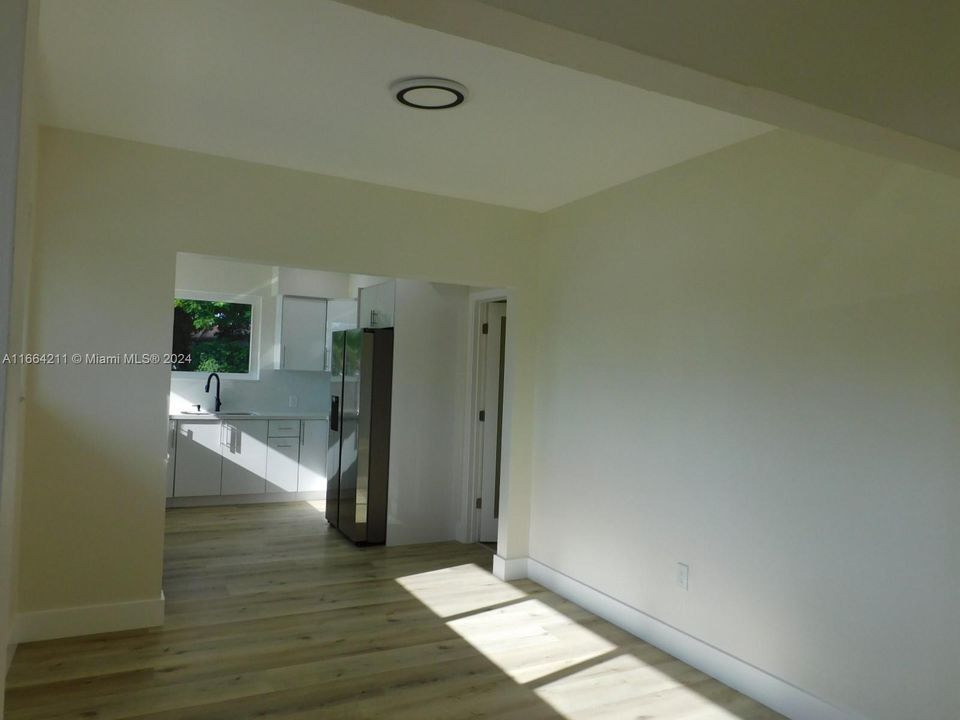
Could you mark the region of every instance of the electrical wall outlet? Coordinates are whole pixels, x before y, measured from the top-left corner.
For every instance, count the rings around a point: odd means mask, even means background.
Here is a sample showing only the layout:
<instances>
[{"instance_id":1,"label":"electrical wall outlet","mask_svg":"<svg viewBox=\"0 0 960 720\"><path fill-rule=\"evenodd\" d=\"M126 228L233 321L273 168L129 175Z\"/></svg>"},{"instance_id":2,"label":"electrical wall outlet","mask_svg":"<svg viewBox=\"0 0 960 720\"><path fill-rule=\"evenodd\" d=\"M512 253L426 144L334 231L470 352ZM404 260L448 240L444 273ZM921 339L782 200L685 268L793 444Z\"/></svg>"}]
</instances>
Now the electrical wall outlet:
<instances>
[{"instance_id":1,"label":"electrical wall outlet","mask_svg":"<svg viewBox=\"0 0 960 720\"><path fill-rule=\"evenodd\" d=\"M289 408L298 408L298 397L295 395L290 395L288 400L288 404Z\"/></svg>"},{"instance_id":2,"label":"electrical wall outlet","mask_svg":"<svg viewBox=\"0 0 960 720\"><path fill-rule=\"evenodd\" d=\"M677 585L684 590L689 590L689 566L684 563L677 563Z\"/></svg>"}]
</instances>

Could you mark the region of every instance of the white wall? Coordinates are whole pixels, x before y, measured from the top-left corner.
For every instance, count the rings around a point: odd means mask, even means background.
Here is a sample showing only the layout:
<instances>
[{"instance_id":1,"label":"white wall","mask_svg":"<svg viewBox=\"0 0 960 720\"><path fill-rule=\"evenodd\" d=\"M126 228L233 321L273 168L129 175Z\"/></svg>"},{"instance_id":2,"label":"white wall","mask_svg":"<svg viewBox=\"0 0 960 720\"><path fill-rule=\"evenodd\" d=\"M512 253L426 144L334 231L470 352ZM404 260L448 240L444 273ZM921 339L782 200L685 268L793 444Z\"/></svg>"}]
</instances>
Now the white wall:
<instances>
[{"instance_id":1,"label":"white wall","mask_svg":"<svg viewBox=\"0 0 960 720\"><path fill-rule=\"evenodd\" d=\"M331 299L351 297L351 275L343 273L335 273L318 270L295 268L278 268L278 279L277 290L280 295L299 295L309 297L319 297Z\"/></svg>"},{"instance_id":2,"label":"white wall","mask_svg":"<svg viewBox=\"0 0 960 720\"><path fill-rule=\"evenodd\" d=\"M466 385L467 287L401 279L396 281L396 307L391 427L390 472L387 542L392 545L449 540L455 539L461 509L462 445Z\"/></svg>"},{"instance_id":3,"label":"white wall","mask_svg":"<svg viewBox=\"0 0 960 720\"><path fill-rule=\"evenodd\" d=\"M543 335L538 349L535 464L530 541L531 557L838 706L877 720L960 718L960 521L960 235L960 181L778 131L549 212L540 267ZM678 560L690 565L690 589L685 592L674 583Z\"/></svg>"},{"instance_id":4,"label":"white wall","mask_svg":"<svg viewBox=\"0 0 960 720\"><path fill-rule=\"evenodd\" d=\"M469 285L511 287L520 341L516 347L518 375L532 359L535 304L530 281L539 219L535 214L68 131L44 129L41 136L31 341L35 350L72 352L168 352L171 339L170 297L174 286L177 251L236 258L259 264L416 278ZM74 366L33 370L28 399L26 463L22 502L20 602L23 613L66 608L67 617L82 618L84 606L157 600L160 592L163 536L165 427L168 409L169 369L159 366ZM525 556L533 385L525 384L512 396L510 407L517 421L514 450L508 457L517 527L505 552Z\"/></svg>"}]
</instances>

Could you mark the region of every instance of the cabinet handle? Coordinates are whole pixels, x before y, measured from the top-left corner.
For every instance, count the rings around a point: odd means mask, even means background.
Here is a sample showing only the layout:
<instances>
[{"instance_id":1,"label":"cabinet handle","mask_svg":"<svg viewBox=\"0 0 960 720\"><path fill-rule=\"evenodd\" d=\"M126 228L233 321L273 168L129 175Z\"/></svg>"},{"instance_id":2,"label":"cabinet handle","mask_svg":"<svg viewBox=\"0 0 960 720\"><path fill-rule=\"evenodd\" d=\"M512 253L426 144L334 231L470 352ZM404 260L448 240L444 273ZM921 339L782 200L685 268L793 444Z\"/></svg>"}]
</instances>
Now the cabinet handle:
<instances>
[{"instance_id":1,"label":"cabinet handle","mask_svg":"<svg viewBox=\"0 0 960 720\"><path fill-rule=\"evenodd\" d=\"M281 368L285 368L285 353L286 345L284 344L282 345L281 346L281 359L280 364Z\"/></svg>"},{"instance_id":2,"label":"cabinet handle","mask_svg":"<svg viewBox=\"0 0 960 720\"><path fill-rule=\"evenodd\" d=\"M305 423L301 421L300 426L300 443L302 446L305 442Z\"/></svg>"}]
</instances>

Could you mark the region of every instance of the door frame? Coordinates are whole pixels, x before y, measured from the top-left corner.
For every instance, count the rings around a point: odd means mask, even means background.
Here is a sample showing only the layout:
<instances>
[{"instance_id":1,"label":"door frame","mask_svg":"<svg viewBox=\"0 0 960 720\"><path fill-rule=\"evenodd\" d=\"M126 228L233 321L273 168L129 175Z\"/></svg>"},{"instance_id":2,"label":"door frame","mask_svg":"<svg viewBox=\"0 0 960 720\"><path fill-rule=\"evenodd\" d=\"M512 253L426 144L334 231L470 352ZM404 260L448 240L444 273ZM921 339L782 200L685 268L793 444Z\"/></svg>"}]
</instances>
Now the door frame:
<instances>
[{"instance_id":1,"label":"door frame","mask_svg":"<svg viewBox=\"0 0 960 720\"><path fill-rule=\"evenodd\" d=\"M468 370L467 397L465 403L466 415L464 424L463 489L462 520L458 539L462 542L475 543L480 539L480 512L474 504L482 491L482 426L479 420L479 412L483 402L481 373L484 345L481 341L481 329L486 313L486 306L491 303L507 301L508 319L512 302L506 289L491 289L468 294L470 320L467 346ZM509 426L510 402L505 391L504 399L503 418L500 442L504 451L509 447L503 436ZM503 451L501 459L500 486L501 511L508 481L507 456ZM504 352L503 382L505 389L510 386L509 378L512 374L511 352ZM504 513L500 512L498 534L500 536L506 523ZM508 322L507 343L509 343L510 326Z\"/></svg>"}]
</instances>

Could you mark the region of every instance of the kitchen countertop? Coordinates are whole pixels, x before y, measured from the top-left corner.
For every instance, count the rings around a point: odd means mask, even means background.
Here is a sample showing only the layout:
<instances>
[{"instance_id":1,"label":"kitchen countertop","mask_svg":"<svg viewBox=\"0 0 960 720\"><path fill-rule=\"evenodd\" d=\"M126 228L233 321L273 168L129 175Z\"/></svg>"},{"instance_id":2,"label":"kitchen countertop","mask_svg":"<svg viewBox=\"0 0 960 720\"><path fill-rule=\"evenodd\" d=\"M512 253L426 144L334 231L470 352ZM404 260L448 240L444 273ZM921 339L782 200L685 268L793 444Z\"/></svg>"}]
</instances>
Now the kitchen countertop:
<instances>
[{"instance_id":1,"label":"kitchen countertop","mask_svg":"<svg viewBox=\"0 0 960 720\"><path fill-rule=\"evenodd\" d=\"M265 411L252 414L233 414L229 411L222 411L218 413L201 413L171 412L168 417L172 420L264 420L329 420L329 415L325 412L302 413L292 412L279 412Z\"/></svg>"}]
</instances>

